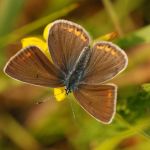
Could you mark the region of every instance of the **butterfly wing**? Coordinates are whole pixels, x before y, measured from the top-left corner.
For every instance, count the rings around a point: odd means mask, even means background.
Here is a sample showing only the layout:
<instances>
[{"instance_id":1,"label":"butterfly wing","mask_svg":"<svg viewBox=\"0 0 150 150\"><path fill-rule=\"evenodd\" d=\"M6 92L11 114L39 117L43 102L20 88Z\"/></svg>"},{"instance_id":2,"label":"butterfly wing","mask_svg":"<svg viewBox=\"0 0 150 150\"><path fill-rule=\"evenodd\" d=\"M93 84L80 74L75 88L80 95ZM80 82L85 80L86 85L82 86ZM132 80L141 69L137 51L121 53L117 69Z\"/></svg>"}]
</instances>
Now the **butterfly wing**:
<instances>
[{"instance_id":1,"label":"butterfly wing","mask_svg":"<svg viewBox=\"0 0 150 150\"><path fill-rule=\"evenodd\" d=\"M116 103L117 87L114 85L80 85L78 89L75 92L74 90L74 95L79 103L88 113L99 121L106 124L111 123L112 120L114 116L116 109Z\"/></svg>"},{"instance_id":2,"label":"butterfly wing","mask_svg":"<svg viewBox=\"0 0 150 150\"><path fill-rule=\"evenodd\" d=\"M113 44L110 42L97 42L93 47L92 51L92 55L89 62L87 69L85 71L84 81L81 83L92 84L99 84L108 80L112 78L119 73L125 69L127 65L128 61L127 56L124 51L120 49L117 45Z\"/></svg>"},{"instance_id":3,"label":"butterfly wing","mask_svg":"<svg viewBox=\"0 0 150 150\"><path fill-rule=\"evenodd\" d=\"M43 86L52 87L59 87L63 86L61 82L60 81L61 72L55 67L41 51L38 47L34 46L29 46L31 47L28 47L19 51L16 55L12 57L6 65L4 69L4 72L10 76L18 80L32 84Z\"/></svg>"},{"instance_id":4,"label":"butterfly wing","mask_svg":"<svg viewBox=\"0 0 150 150\"><path fill-rule=\"evenodd\" d=\"M56 65L62 70L66 73L70 70L79 56L80 52L84 49L83 48L89 45L89 41L90 41L88 34L82 27L72 22L64 20L58 20L53 23L49 31L48 42L49 50L51 54L54 64Z\"/></svg>"}]
</instances>

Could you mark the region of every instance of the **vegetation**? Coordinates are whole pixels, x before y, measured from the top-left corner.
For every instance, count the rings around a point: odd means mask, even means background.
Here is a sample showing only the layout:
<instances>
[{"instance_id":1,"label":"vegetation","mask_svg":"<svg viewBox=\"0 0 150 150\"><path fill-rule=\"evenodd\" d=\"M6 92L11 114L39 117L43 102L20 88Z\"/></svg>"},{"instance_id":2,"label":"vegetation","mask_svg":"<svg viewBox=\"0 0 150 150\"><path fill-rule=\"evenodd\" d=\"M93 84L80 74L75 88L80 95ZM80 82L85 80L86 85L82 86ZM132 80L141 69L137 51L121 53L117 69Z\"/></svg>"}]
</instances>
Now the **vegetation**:
<instances>
[{"instance_id":1,"label":"vegetation","mask_svg":"<svg viewBox=\"0 0 150 150\"><path fill-rule=\"evenodd\" d=\"M150 73L150 1L146 0L81 0L7 0L0 0L0 66L1 70L0 75L0 149L5 150L41 150L45 149L49 150L53 149L60 150L145 150L150 150ZM121 74L111 81L119 86L118 91L117 113L113 121L110 125L104 125L98 122L86 113L77 103L73 95L68 96L64 101L58 102L56 101L53 93L53 89L44 88L28 85L12 79L6 76L2 71L5 64L11 56L21 49L21 39L34 36L42 38L43 31L46 25L55 20L60 18L70 20L82 25L90 34L95 41L105 38L105 34L112 32L118 32L118 37L112 40L127 52L129 59L129 64L127 69ZM36 101L47 98L50 100L37 106Z\"/></svg>"}]
</instances>

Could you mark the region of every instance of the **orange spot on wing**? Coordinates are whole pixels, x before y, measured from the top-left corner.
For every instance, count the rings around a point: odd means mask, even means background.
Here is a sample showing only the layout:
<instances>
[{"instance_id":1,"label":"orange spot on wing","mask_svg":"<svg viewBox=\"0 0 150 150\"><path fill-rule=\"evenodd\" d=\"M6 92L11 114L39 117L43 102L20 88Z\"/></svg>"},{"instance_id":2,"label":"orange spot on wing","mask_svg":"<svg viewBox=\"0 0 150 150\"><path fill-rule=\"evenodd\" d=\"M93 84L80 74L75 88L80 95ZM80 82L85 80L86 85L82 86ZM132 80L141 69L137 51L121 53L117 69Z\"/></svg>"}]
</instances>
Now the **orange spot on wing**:
<instances>
[{"instance_id":1,"label":"orange spot on wing","mask_svg":"<svg viewBox=\"0 0 150 150\"><path fill-rule=\"evenodd\" d=\"M67 30L70 32L74 31L73 30L73 28L68 28Z\"/></svg>"},{"instance_id":2,"label":"orange spot on wing","mask_svg":"<svg viewBox=\"0 0 150 150\"><path fill-rule=\"evenodd\" d=\"M29 51L26 55L28 57L30 57L32 55Z\"/></svg>"},{"instance_id":3,"label":"orange spot on wing","mask_svg":"<svg viewBox=\"0 0 150 150\"><path fill-rule=\"evenodd\" d=\"M87 41L86 35L85 37L84 34L81 33L83 32L77 29L75 29L71 27L62 27L63 29L68 31L69 32L73 33L74 35L78 37L79 35L81 39L81 40L86 41Z\"/></svg>"},{"instance_id":4,"label":"orange spot on wing","mask_svg":"<svg viewBox=\"0 0 150 150\"><path fill-rule=\"evenodd\" d=\"M87 41L87 39L82 33L80 37L82 39L80 40Z\"/></svg>"},{"instance_id":5,"label":"orange spot on wing","mask_svg":"<svg viewBox=\"0 0 150 150\"><path fill-rule=\"evenodd\" d=\"M74 33L77 37L78 36L81 34L81 31L75 30Z\"/></svg>"},{"instance_id":6,"label":"orange spot on wing","mask_svg":"<svg viewBox=\"0 0 150 150\"><path fill-rule=\"evenodd\" d=\"M114 56L118 55L116 54L118 53L113 50L111 52L111 54Z\"/></svg>"},{"instance_id":7,"label":"orange spot on wing","mask_svg":"<svg viewBox=\"0 0 150 150\"><path fill-rule=\"evenodd\" d=\"M97 45L96 48L102 50L104 49L104 46L100 45Z\"/></svg>"},{"instance_id":8,"label":"orange spot on wing","mask_svg":"<svg viewBox=\"0 0 150 150\"><path fill-rule=\"evenodd\" d=\"M112 92L110 91L108 91L108 98L111 98L112 96Z\"/></svg>"},{"instance_id":9,"label":"orange spot on wing","mask_svg":"<svg viewBox=\"0 0 150 150\"><path fill-rule=\"evenodd\" d=\"M112 49L110 47L106 46L105 49L106 52L108 52Z\"/></svg>"}]
</instances>

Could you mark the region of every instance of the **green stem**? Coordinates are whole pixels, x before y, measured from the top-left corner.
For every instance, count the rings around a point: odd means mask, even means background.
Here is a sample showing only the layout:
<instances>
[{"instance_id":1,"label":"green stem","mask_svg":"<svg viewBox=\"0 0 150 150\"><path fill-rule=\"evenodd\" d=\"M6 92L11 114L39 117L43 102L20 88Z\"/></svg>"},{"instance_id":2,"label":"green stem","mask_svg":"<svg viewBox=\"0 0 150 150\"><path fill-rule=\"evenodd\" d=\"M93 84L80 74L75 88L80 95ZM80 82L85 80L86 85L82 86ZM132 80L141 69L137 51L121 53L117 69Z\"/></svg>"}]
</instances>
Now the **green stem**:
<instances>
[{"instance_id":1,"label":"green stem","mask_svg":"<svg viewBox=\"0 0 150 150\"><path fill-rule=\"evenodd\" d=\"M109 15L112 22L117 31L120 36L123 36L123 32L121 28L120 21L119 23L119 18L118 18L116 13L111 2L109 1L111 0L102 0L103 3L108 14Z\"/></svg>"}]
</instances>

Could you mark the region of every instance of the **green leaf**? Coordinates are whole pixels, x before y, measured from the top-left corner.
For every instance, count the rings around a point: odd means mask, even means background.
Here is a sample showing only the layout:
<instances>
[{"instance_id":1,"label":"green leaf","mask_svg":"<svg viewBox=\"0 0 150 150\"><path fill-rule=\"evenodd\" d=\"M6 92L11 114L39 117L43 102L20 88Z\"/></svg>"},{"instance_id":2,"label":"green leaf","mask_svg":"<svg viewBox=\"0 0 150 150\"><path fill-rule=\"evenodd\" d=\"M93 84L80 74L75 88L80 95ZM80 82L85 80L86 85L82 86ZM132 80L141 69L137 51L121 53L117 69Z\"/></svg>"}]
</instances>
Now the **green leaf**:
<instances>
[{"instance_id":1,"label":"green leaf","mask_svg":"<svg viewBox=\"0 0 150 150\"><path fill-rule=\"evenodd\" d=\"M14 23L16 22L17 18L19 15L25 1L26 0L1 0L0 3L0 40L4 36L10 32L15 24ZM0 52L0 65L3 65L4 59L5 61L4 53L4 49L1 48ZM2 42L0 45L0 47L2 46Z\"/></svg>"},{"instance_id":2,"label":"green leaf","mask_svg":"<svg viewBox=\"0 0 150 150\"><path fill-rule=\"evenodd\" d=\"M141 119L141 118L149 116L150 104L150 93L149 93L142 89L140 85L136 86L133 87L135 88L129 88L129 86L121 88L119 92L119 98L118 96L119 102L117 106L121 109L118 110L119 114L121 114L125 120L126 120L131 123L135 122L137 119ZM124 91L126 93L126 97L124 93ZM130 93L128 92L129 90L130 92ZM121 108L122 106L123 108ZM130 94L127 94L128 93ZM123 106L124 104L124 107Z\"/></svg>"},{"instance_id":3,"label":"green leaf","mask_svg":"<svg viewBox=\"0 0 150 150\"><path fill-rule=\"evenodd\" d=\"M150 41L150 35L149 37L150 33L150 25L149 25L145 27L143 27L143 28L139 30L129 34L125 37L117 40L116 42L121 48L126 49L127 49L134 46L138 44L145 43L149 43Z\"/></svg>"},{"instance_id":4,"label":"green leaf","mask_svg":"<svg viewBox=\"0 0 150 150\"><path fill-rule=\"evenodd\" d=\"M132 125L135 127L130 129L129 129L122 132L111 138L105 140L97 146L94 150L114 150L119 143L124 139L128 138L129 137L137 134L137 131L139 131L147 129L149 126L149 122L150 120L145 119L147 120L142 119L144 120L140 120L136 125ZM150 140L149 138L148 143Z\"/></svg>"},{"instance_id":5,"label":"green leaf","mask_svg":"<svg viewBox=\"0 0 150 150\"><path fill-rule=\"evenodd\" d=\"M146 92L150 92L150 83L146 83L142 85L142 87Z\"/></svg>"},{"instance_id":6,"label":"green leaf","mask_svg":"<svg viewBox=\"0 0 150 150\"><path fill-rule=\"evenodd\" d=\"M26 0L4 0L0 1L0 11L1 9L0 18L1 18L0 25L0 37L10 32L12 28L15 24L14 23L19 15L21 13L19 13L21 10L25 1Z\"/></svg>"}]
</instances>

